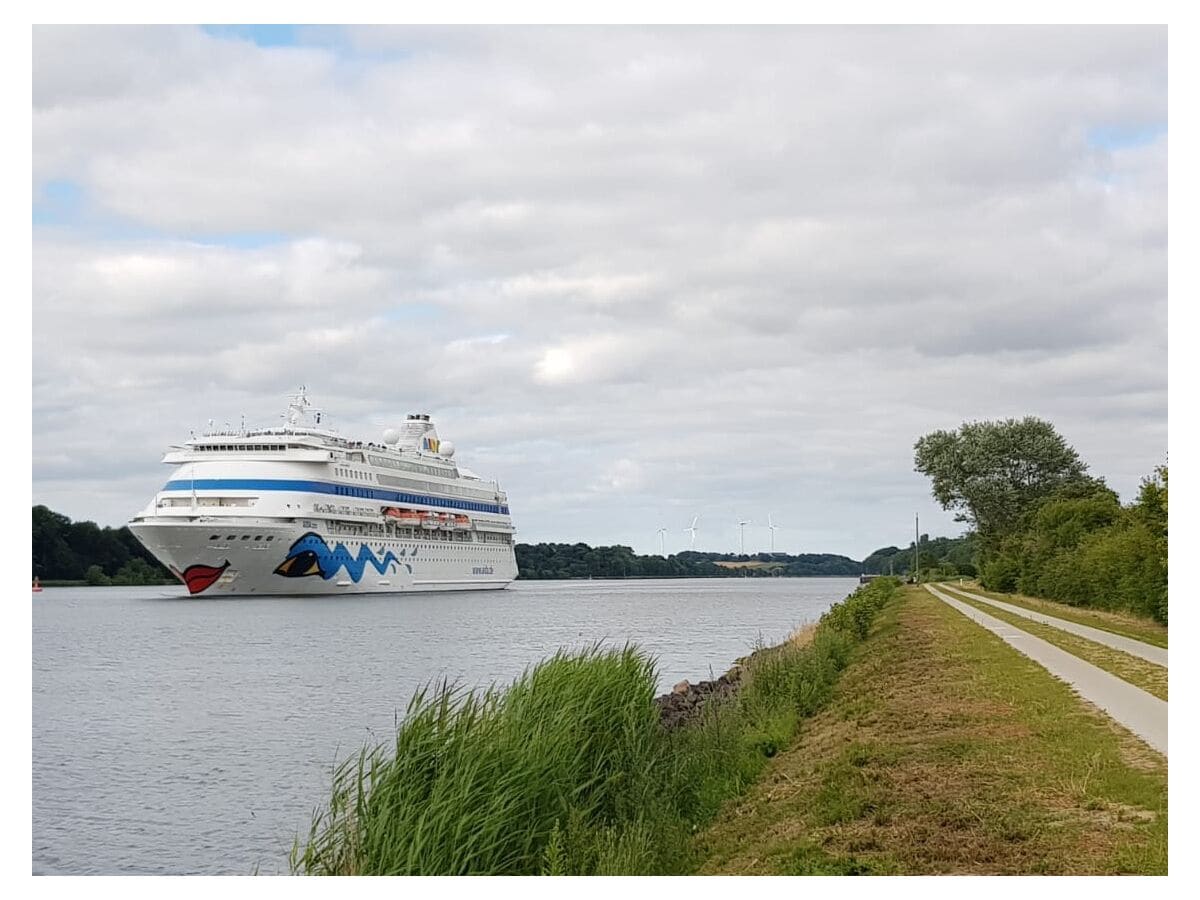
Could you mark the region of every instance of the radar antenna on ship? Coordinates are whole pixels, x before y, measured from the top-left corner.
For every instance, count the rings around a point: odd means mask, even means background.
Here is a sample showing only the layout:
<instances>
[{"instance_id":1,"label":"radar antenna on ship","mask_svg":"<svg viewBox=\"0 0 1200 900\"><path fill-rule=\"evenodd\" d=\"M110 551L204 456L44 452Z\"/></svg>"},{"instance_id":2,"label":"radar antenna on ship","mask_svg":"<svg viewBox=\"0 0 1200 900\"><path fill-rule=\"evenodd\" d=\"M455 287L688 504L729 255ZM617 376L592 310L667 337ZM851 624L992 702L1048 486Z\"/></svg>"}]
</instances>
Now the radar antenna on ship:
<instances>
[{"instance_id":1,"label":"radar antenna on ship","mask_svg":"<svg viewBox=\"0 0 1200 900\"><path fill-rule=\"evenodd\" d=\"M299 426L305 417L309 415L314 416L316 424L320 424L322 411L311 404L307 397L306 386L302 385L296 394L290 395L288 410L283 417L289 426Z\"/></svg>"}]
</instances>

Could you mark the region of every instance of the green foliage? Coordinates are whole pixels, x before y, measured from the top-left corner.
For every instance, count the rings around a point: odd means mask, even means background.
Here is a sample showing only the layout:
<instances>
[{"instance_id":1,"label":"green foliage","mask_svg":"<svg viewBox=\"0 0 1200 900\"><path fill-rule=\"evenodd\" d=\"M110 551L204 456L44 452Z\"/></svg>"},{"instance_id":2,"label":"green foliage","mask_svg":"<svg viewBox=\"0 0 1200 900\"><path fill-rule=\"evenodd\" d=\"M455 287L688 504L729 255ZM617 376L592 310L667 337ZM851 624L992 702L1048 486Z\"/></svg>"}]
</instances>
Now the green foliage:
<instances>
[{"instance_id":1,"label":"green foliage","mask_svg":"<svg viewBox=\"0 0 1200 900\"><path fill-rule=\"evenodd\" d=\"M85 580L88 585L98 586L111 584L111 580L104 573L99 565L93 564L87 570L85 574Z\"/></svg>"},{"instance_id":2,"label":"green foliage","mask_svg":"<svg viewBox=\"0 0 1200 900\"><path fill-rule=\"evenodd\" d=\"M1163 623L1167 622L1168 591L1166 583L1166 575L1168 551L1168 469L1165 464L1156 468L1153 474L1142 480L1138 501L1133 508L1139 519L1147 528L1155 541L1162 568L1162 589L1157 601L1157 610L1155 617Z\"/></svg>"},{"instance_id":3,"label":"green foliage","mask_svg":"<svg viewBox=\"0 0 1200 900\"><path fill-rule=\"evenodd\" d=\"M163 580L161 566L152 565L142 558L134 558L125 563L111 579L113 585L146 585L161 584Z\"/></svg>"},{"instance_id":4,"label":"green foliage","mask_svg":"<svg viewBox=\"0 0 1200 900\"><path fill-rule=\"evenodd\" d=\"M997 557L985 563L980 574L981 582L986 589L1006 593L1014 592L1021 574L1019 566L1014 560L1004 557Z\"/></svg>"},{"instance_id":5,"label":"green foliage","mask_svg":"<svg viewBox=\"0 0 1200 900\"><path fill-rule=\"evenodd\" d=\"M1138 498L1130 507L1122 508L1117 495L1100 480L1087 476L1085 465L1048 422L1029 417L1019 421L965 423L958 431L929 433L916 442L915 468L931 478L933 495L945 508L957 510L961 520L973 522L979 540L980 578L986 588L1003 592L1017 591L1078 605L1131 611L1167 621L1167 467L1161 466L1142 482ZM947 574L948 566L938 563L937 574Z\"/></svg>"},{"instance_id":6,"label":"green foliage","mask_svg":"<svg viewBox=\"0 0 1200 900\"><path fill-rule=\"evenodd\" d=\"M957 511L959 520L969 522L986 543L1012 532L1020 526L1022 516L1041 499L1071 483L1096 483L1086 475L1086 466L1050 423L1031 417L1018 420L968 422L955 431L936 431L922 437L915 443L915 469L931 478L934 498L946 509Z\"/></svg>"},{"instance_id":7,"label":"green foliage","mask_svg":"<svg viewBox=\"0 0 1200 900\"><path fill-rule=\"evenodd\" d=\"M1119 525L1094 532L1084 537L1077 546L1060 552L1049 560L1027 580L1037 595L1076 605L1108 609L1124 609L1166 622L1165 600L1167 581L1166 560L1160 556L1160 546L1146 525L1127 516Z\"/></svg>"},{"instance_id":8,"label":"green foliage","mask_svg":"<svg viewBox=\"0 0 1200 900\"><path fill-rule=\"evenodd\" d=\"M1166 487L1165 468L1144 481L1137 502L1122 508L1115 494L1103 487L1086 492L1077 487L1057 492L1025 512L1023 529L996 543L981 571L983 586L1000 592L1019 592L1079 606L1129 611L1167 622L1167 576Z\"/></svg>"},{"instance_id":9,"label":"green foliage","mask_svg":"<svg viewBox=\"0 0 1200 900\"><path fill-rule=\"evenodd\" d=\"M1135 508L1139 517L1155 535L1165 539L1168 532L1168 470L1166 465L1156 467L1153 473L1142 480Z\"/></svg>"},{"instance_id":10,"label":"green foliage","mask_svg":"<svg viewBox=\"0 0 1200 900\"><path fill-rule=\"evenodd\" d=\"M1042 504L1035 511L1029 533L1042 547L1055 549L1076 546L1087 534L1115 523L1121 515L1121 509L1117 496L1110 491L1106 490L1086 497L1060 499L1053 497Z\"/></svg>"},{"instance_id":11,"label":"green foliage","mask_svg":"<svg viewBox=\"0 0 1200 900\"><path fill-rule=\"evenodd\" d=\"M592 547L586 544L539 543L535 544L516 544L515 549L520 578L528 580L586 578L687 577L857 576L862 570L862 564L843 556L831 554L773 554L735 555L694 551L686 551L668 556L635 554L629 546ZM761 567L728 568L715 563L724 562L760 562L769 564Z\"/></svg>"},{"instance_id":12,"label":"green foliage","mask_svg":"<svg viewBox=\"0 0 1200 900\"><path fill-rule=\"evenodd\" d=\"M65 516L38 504L32 508L32 554L33 572L43 580L86 580L89 585L109 583L88 574L93 567L98 567L105 578L119 584L158 584L171 582L175 580L136 539L126 526L119 529L101 528L91 521L73 522Z\"/></svg>"},{"instance_id":13,"label":"green foliage","mask_svg":"<svg viewBox=\"0 0 1200 900\"><path fill-rule=\"evenodd\" d=\"M653 698L657 676L653 662L633 647L560 653L527 671L505 690L463 691L443 683L416 693L391 747L365 749L336 768L329 806L317 812L306 845L293 848L292 869L309 874L665 874L684 872L689 864L689 835L760 772L767 758L787 744L801 716L812 714L827 698L852 646L897 586L883 578L858 590L826 615L808 647L788 644L755 653L747 663L741 690L734 698L708 706L694 726L664 730Z\"/></svg>"},{"instance_id":14,"label":"green foliage","mask_svg":"<svg viewBox=\"0 0 1200 900\"><path fill-rule=\"evenodd\" d=\"M978 553L978 543L976 535L970 533L958 538L941 537L930 539L928 535L920 536L919 560L923 576L932 569L946 575L957 575L974 576L976 572L975 560ZM863 561L863 572L871 574L893 574L900 576L909 574L912 570L914 559L912 543L904 548L892 546L876 550Z\"/></svg>"}]
</instances>

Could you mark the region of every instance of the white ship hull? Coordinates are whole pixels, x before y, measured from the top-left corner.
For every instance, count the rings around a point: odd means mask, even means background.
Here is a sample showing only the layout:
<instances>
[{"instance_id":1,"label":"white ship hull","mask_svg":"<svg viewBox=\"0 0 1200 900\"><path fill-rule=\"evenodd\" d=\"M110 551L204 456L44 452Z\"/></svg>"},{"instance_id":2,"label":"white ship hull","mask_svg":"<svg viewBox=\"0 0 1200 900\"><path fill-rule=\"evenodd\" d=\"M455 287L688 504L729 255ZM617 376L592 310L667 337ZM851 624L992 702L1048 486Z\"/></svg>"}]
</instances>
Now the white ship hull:
<instances>
[{"instance_id":1,"label":"white ship hull","mask_svg":"<svg viewBox=\"0 0 1200 900\"><path fill-rule=\"evenodd\" d=\"M511 546L464 544L405 538L357 538L344 535L322 535L318 529L238 518L198 522L144 521L129 525L135 536L195 594L235 596L242 595L312 595L485 590L504 589L518 574Z\"/></svg>"},{"instance_id":2,"label":"white ship hull","mask_svg":"<svg viewBox=\"0 0 1200 900\"><path fill-rule=\"evenodd\" d=\"M410 414L402 430L388 429L381 443L348 440L327 429L303 426L300 421L313 413L302 391L291 402L286 427L210 433L170 449L162 461L177 467L173 476L128 526L139 541L183 582L192 595L283 595L385 593L503 589L517 577L513 527L506 496L497 484L456 466L451 442L440 440L427 414Z\"/></svg>"}]
</instances>

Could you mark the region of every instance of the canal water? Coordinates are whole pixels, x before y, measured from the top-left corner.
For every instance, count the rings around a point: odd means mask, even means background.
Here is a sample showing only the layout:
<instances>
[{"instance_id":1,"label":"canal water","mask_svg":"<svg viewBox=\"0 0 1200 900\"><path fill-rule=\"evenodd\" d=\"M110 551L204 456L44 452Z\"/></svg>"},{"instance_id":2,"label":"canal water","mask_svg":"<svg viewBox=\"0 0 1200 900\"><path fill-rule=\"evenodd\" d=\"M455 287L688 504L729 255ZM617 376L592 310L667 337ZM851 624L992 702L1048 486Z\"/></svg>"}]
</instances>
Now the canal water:
<instances>
[{"instance_id":1,"label":"canal water","mask_svg":"<svg viewBox=\"0 0 1200 900\"><path fill-rule=\"evenodd\" d=\"M810 622L856 587L855 579L727 579L519 582L506 591L433 595L226 599L188 598L172 588L47 588L32 599L32 720L33 872L47 874L286 874L288 851L327 794L332 766L365 745L388 741L415 687L442 677L471 687L506 682L557 649L633 642L657 658L661 691L684 678L694 681L719 674L758 643L778 643L796 626Z\"/></svg>"}]
</instances>

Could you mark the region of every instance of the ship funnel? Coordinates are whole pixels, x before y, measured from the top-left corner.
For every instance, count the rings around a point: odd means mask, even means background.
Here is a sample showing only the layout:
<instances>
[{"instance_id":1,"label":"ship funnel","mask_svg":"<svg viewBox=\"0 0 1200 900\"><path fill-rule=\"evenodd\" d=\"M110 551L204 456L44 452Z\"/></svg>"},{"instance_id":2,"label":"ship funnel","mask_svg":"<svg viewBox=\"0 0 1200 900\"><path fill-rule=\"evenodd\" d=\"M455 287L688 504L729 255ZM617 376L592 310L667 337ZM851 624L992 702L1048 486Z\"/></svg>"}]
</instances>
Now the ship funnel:
<instances>
[{"instance_id":1,"label":"ship funnel","mask_svg":"<svg viewBox=\"0 0 1200 900\"><path fill-rule=\"evenodd\" d=\"M439 444L435 428L428 414L409 414L400 432L398 444L400 449L405 450L433 453L437 453Z\"/></svg>"}]
</instances>

